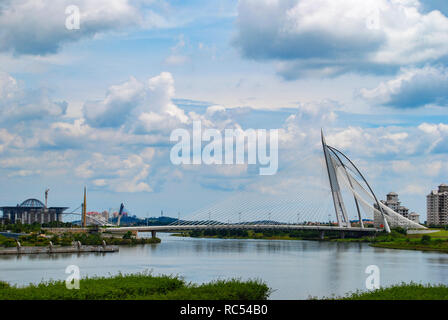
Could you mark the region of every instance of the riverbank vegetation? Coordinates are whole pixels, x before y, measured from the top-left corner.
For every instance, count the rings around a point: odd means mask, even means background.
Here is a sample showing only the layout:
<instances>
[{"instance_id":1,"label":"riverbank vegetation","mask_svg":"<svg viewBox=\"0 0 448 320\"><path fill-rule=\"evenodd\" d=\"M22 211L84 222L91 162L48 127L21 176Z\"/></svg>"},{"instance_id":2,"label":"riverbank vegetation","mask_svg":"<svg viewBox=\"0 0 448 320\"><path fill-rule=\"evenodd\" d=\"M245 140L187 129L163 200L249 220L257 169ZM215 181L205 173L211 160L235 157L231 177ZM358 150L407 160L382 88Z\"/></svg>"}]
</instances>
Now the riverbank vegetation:
<instances>
[{"instance_id":1,"label":"riverbank vegetation","mask_svg":"<svg viewBox=\"0 0 448 320\"><path fill-rule=\"evenodd\" d=\"M196 230L173 234L174 236L178 236L200 238L210 238L233 239L257 239L280 240L316 240L320 239L320 232L313 230L266 230L260 231L236 229L218 229L214 230ZM326 239L332 239L340 236L338 232L325 232Z\"/></svg>"},{"instance_id":2,"label":"riverbank vegetation","mask_svg":"<svg viewBox=\"0 0 448 320\"><path fill-rule=\"evenodd\" d=\"M150 244L160 243L162 241L158 238L137 238L132 235L133 234L129 232L121 236L106 236L100 233L65 233L61 235L55 234L48 234L32 233L28 235L19 236L18 240L23 247L44 246L49 246L50 242L55 246L72 246L74 241L75 242L79 241L82 245L102 245L104 240L107 245L127 245ZM18 245L15 239L10 238L0 235L0 246L5 247L14 247Z\"/></svg>"},{"instance_id":3,"label":"riverbank vegetation","mask_svg":"<svg viewBox=\"0 0 448 320\"><path fill-rule=\"evenodd\" d=\"M448 252L448 231L444 230L433 230L437 232L426 234L427 233L411 234L407 234L406 230L399 228L394 228L390 234L382 233L373 238L374 237L364 237L356 239L337 239L332 241L347 242L366 242L370 243L370 246L375 247L393 249L411 250L430 251Z\"/></svg>"},{"instance_id":4,"label":"riverbank vegetation","mask_svg":"<svg viewBox=\"0 0 448 320\"><path fill-rule=\"evenodd\" d=\"M54 281L46 282L21 288L0 282L0 300L138 300L243 300L264 300L268 298L271 292L270 288L263 282L256 280L243 281L236 279L216 281L199 285L188 283L176 276L153 276L148 273L139 273L141 274L119 275L107 278L103 277L80 279L80 290L68 290L64 281Z\"/></svg>"},{"instance_id":5,"label":"riverbank vegetation","mask_svg":"<svg viewBox=\"0 0 448 320\"><path fill-rule=\"evenodd\" d=\"M42 228L70 228L79 227L71 223L67 223L56 221L42 224L38 223L28 224L22 224L19 220L19 222L12 224L8 223L6 224L0 224L0 231L9 231L15 233L29 233L34 232L39 233L43 233Z\"/></svg>"},{"instance_id":6,"label":"riverbank vegetation","mask_svg":"<svg viewBox=\"0 0 448 320\"><path fill-rule=\"evenodd\" d=\"M370 291L358 291L354 293L351 293L344 297L334 298L337 300L448 300L448 287L444 285L426 285L413 283L407 284L402 284Z\"/></svg>"},{"instance_id":7,"label":"riverbank vegetation","mask_svg":"<svg viewBox=\"0 0 448 320\"><path fill-rule=\"evenodd\" d=\"M393 241L389 241L372 243L371 246L384 248L395 249L411 250L432 251L448 252L448 239L437 238L433 238L432 236L424 234L419 237L407 237L400 239L394 239Z\"/></svg>"}]
</instances>

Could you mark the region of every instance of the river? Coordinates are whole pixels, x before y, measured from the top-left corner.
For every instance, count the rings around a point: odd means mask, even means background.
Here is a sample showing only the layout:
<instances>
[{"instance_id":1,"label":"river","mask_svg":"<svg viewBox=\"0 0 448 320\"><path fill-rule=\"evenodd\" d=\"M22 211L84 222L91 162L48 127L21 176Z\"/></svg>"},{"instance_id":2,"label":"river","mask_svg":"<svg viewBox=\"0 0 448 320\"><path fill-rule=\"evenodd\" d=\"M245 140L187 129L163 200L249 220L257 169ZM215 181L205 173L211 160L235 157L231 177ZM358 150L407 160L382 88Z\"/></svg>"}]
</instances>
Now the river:
<instances>
[{"instance_id":1,"label":"river","mask_svg":"<svg viewBox=\"0 0 448 320\"><path fill-rule=\"evenodd\" d=\"M69 265L78 265L82 276L106 276L121 273L132 273L150 270L155 274L173 274L182 276L188 281L200 283L218 279L238 278L245 279L262 279L274 290L270 299L306 299L310 297L339 296L358 289L365 290L365 283L368 276L365 272L367 265L378 265L380 272L380 285L385 286L409 281L437 284L448 284L448 254L440 253L373 248L364 243L342 243L309 241L275 240L204 239L175 237L168 234L159 233L162 243L155 245L143 245L132 247L120 247L120 252L103 254L71 254L11 256L0 256L0 279L19 286L51 279L66 279L65 268Z\"/></svg>"}]
</instances>

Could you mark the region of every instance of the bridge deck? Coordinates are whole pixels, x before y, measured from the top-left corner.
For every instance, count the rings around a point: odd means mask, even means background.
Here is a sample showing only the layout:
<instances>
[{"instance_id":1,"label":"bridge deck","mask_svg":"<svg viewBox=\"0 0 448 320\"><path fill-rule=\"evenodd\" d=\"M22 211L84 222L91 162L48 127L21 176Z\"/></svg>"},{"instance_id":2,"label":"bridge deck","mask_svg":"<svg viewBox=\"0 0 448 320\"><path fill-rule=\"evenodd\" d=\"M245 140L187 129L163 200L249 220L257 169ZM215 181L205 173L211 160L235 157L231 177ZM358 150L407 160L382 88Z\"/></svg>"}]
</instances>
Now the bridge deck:
<instances>
[{"instance_id":1,"label":"bridge deck","mask_svg":"<svg viewBox=\"0 0 448 320\"><path fill-rule=\"evenodd\" d=\"M261 230L259 229L268 230L274 229L277 230L304 230L327 231L335 231L376 233L383 231L382 229L353 227L347 227L303 225L169 225L165 226L147 226L125 227L106 228L105 230L111 232L120 232L135 231L139 232L164 231L174 231L197 230L217 230L228 229Z\"/></svg>"}]
</instances>

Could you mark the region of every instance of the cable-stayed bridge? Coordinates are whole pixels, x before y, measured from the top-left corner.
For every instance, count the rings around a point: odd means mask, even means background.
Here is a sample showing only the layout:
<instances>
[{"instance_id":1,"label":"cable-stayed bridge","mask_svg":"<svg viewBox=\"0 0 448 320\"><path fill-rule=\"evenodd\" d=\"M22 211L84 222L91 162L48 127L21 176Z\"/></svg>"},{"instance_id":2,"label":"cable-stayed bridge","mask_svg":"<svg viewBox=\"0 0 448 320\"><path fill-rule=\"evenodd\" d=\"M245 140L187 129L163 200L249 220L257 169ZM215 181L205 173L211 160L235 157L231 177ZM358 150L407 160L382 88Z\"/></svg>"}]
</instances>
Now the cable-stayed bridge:
<instances>
[{"instance_id":1,"label":"cable-stayed bridge","mask_svg":"<svg viewBox=\"0 0 448 320\"><path fill-rule=\"evenodd\" d=\"M261 230L265 229L290 230L316 230L321 232L321 238L326 231L335 231L340 232L342 236L347 232L358 232L370 234L382 231L390 232L391 227L400 227L408 229L424 229L425 227L406 218L397 213L379 201L366 179L352 161L342 152L327 144L322 131L321 137L323 150L322 177L326 180L324 184L328 188L322 188L322 184L315 181L306 180L302 182L301 192L291 192L284 194L274 192L241 192L194 213L185 218L166 226L110 227L105 230L113 232L124 232L128 231L149 232L166 231L238 229Z\"/></svg>"}]
</instances>

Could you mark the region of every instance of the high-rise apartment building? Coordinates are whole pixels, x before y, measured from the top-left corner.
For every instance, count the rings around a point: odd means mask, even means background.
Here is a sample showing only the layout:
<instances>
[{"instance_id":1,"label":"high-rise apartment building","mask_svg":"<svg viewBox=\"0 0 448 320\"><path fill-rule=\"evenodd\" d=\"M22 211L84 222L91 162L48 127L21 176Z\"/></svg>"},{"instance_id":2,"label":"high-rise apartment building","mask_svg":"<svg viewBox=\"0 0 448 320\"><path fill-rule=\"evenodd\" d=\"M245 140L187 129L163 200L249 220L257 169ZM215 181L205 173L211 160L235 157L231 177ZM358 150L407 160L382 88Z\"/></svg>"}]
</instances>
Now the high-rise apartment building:
<instances>
[{"instance_id":1,"label":"high-rise apartment building","mask_svg":"<svg viewBox=\"0 0 448 320\"><path fill-rule=\"evenodd\" d=\"M448 185L444 184L440 184L437 190L432 190L430 194L427 195L427 225L448 225Z\"/></svg>"},{"instance_id":2,"label":"high-rise apartment building","mask_svg":"<svg viewBox=\"0 0 448 320\"><path fill-rule=\"evenodd\" d=\"M409 209L406 207L402 206L400 200L399 202L398 194L394 192L391 192L386 195L386 201L382 200L380 200L382 204L384 204L385 205L404 217L409 219ZM375 227L379 228L383 223L383 219L381 215L376 212L375 211L374 218L374 223ZM377 205L375 203L374 205L375 209L379 209Z\"/></svg>"}]
</instances>

